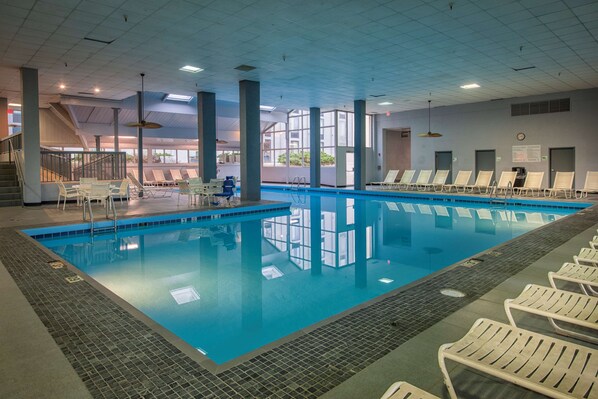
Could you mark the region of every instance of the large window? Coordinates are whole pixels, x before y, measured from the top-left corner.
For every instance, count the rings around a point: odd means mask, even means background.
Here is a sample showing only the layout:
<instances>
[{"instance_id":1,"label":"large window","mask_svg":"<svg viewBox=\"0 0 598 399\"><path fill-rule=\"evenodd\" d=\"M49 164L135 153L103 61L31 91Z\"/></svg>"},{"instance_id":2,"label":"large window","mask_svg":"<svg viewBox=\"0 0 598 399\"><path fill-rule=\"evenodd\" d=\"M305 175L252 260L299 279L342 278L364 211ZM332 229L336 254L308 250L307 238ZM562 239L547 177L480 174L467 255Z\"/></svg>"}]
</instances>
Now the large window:
<instances>
[{"instance_id":1,"label":"large window","mask_svg":"<svg viewBox=\"0 0 598 399\"><path fill-rule=\"evenodd\" d=\"M288 115L288 123L277 123L265 130L262 136L262 161L264 166L289 167L310 167L310 138L309 111L295 110ZM336 146L354 147L354 113L346 111L334 110L322 112L320 118L320 126L321 166L335 166ZM365 147L372 147L372 127L373 119L371 115L366 115Z\"/></svg>"}]
</instances>

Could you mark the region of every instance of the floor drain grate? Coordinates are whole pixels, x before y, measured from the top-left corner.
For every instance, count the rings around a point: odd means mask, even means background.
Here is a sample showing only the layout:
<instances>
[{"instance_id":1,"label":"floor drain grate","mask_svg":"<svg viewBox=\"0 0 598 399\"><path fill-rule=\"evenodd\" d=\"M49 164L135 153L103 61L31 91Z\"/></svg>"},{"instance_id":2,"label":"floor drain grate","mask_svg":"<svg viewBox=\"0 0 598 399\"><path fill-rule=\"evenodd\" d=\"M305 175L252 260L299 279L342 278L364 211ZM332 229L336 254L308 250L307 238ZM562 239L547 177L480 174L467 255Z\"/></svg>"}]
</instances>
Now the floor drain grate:
<instances>
[{"instance_id":1,"label":"floor drain grate","mask_svg":"<svg viewBox=\"0 0 598 399\"><path fill-rule=\"evenodd\" d=\"M486 253L491 256L497 257L502 255L502 252L496 251L490 251Z\"/></svg>"},{"instance_id":2,"label":"floor drain grate","mask_svg":"<svg viewBox=\"0 0 598 399\"><path fill-rule=\"evenodd\" d=\"M47 263L49 264L49 266L54 269L60 269L64 267L64 264L62 262L58 261L51 261Z\"/></svg>"},{"instance_id":3,"label":"floor drain grate","mask_svg":"<svg viewBox=\"0 0 598 399\"><path fill-rule=\"evenodd\" d=\"M480 259L471 258L461 263L461 266L470 267L474 266L482 262L484 262Z\"/></svg>"},{"instance_id":4,"label":"floor drain grate","mask_svg":"<svg viewBox=\"0 0 598 399\"><path fill-rule=\"evenodd\" d=\"M460 291L452 289L443 289L439 292L443 295L455 298L461 298L466 296L466 294Z\"/></svg>"},{"instance_id":5,"label":"floor drain grate","mask_svg":"<svg viewBox=\"0 0 598 399\"><path fill-rule=\"evenodd\" d=\"M74 276L67 277L65 278L68 283L73 283L81 281L83 281L83 280L80 276L76 275Z\"/></svg>"}]
</instances>

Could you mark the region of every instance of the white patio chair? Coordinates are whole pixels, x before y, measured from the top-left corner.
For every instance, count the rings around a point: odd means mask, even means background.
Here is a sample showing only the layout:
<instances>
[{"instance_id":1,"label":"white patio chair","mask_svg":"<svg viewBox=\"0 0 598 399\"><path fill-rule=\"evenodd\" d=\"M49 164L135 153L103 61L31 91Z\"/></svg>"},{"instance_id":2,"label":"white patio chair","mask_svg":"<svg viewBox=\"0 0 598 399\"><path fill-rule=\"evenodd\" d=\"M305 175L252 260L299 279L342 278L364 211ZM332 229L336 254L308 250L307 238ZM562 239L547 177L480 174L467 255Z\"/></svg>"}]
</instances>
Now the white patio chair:
<instances>
[{"instance_id":1,"label":"white patio chair","mask_svg":"<svg viewBox=\"0 0 598 399\"><path fill-rule=\"evenodd\" d=\"M405 170L399 182L396 182L389 185L393 188L402 189L407 189L412 182L414 176L416 171L414 170Z\"/></svg>"},{"instance_id":2,"label":"white patio chair","mask_svg":"<svg viewBox=\"0 0 598 399\"><path fill-rule=\"evenodd\" d=\"M190 183L184 180L178 180L176 183L178 187L178 192L177 205L178 207L180 203L180 199L181 195L186 195L188 199L188 206L190 206L195 203L195 198L197 195L194 190L193 191L190 187Z\"/></svg>"},{"instance_id":3,"label":"white patio chair","mask_svg":"<svg viewBox=\"0 0 598 399\"><path fill-rule=\"evenodd\" d=\"M407 188L410 189L415 189L420 190L420 186L422 186L428 184L430 180L432 174L432 170L421 170L418 176L418 177L414 183L410 183Z\"/></svg>"},{"instance_id":4,"label":"white patio chair","mask_svg":"<svg viewBox=\"0 0 598 399\"><path fill-rule=\"evenodd\" d=\"M520 195L526 195L529 193L534 196L534 192L537 192L537 196L539 196L544 175L544 172L528 172L524 183L523 187L518 187L514 190Z\"/></svg>"},{"instance_id":5,"label":"white patio chair","mask_svg":"<svg viewBox=\"0 0 598 399\"><path fill-rule=\"evenodd\" d=\"M452 184L444 184L441 191L451 192L453 187L457 193L461 188L464 192L468 185L472 172L471 170L460 170L457 174L456 178Z\"/></svg>"},{"instance_id":6,"label":"white patio chair","mask_svg":"<svg viewBox=\"0 0 598 399\"><path fill-rule=\"evenodd\" d=\"M79 205L81 197L80 191L76 188L67 188L61 180L56 180L55 182L58 187L58 194L57 207L58 209L62 198L64 199L63 206L63 210L65 210L66 203L67 199L72 198L76 198Z\"/></svg>"},{"instance_id":7,"label":"white patio chair","mask_svg":"<svg viewBox=\"0 0 598 399\"><path fill-rule=\"evenodd\" d=\"M437 170L431 183L423 184L419 186L420 190L425 190L432 189L435 191L441 191L445 183L447 178L448 178L449 170Z\"/></svg>"},{"instance_id":8,"label":"white patio chair","mask_svg":"<svg viewBox=\"0 0 598 399\"><path fill-rule=\"evenodd\" d=\"M593 343L598 343L598 337L568 329L556 324L556 320L591 330L598 334L598 298L585 295L532 284L528 284L516 299L506 299L504 303L505 311L512 326L517 327L512 310L516 310L548 318L551 325L557 333Z\"/></svg>"},{"instance_id":9,"label":"white patio chair","mask_svg":"<svg viewBox=\"0 0 598 399\"><path fill-rule=\"evenodd\" d=\"M440 398L425 391L408 383L401 381L392 384L382 396L381 399L440 399Z\"/></svg>"},{"instance_id":10,"label":"white patio chair","mask_svg":"<svg viewBox=\"0 0 598 399\"><path fill-rule=\"evenodd\" d=\"M559 192L563 192L565 198L570 198L573 194L572 189L574 177L575 172L558 172L557 170L555 177L552 189L551 187L544 190L544 196L547 197L553 196L557 196Z\"/></svg>"},{"instance_id":11,"label":"white patio chair","mask_svg":"<svg viewBox=\"0 0 598 399\"><path fill-rule=\"evenodd\" d=\"M487 193L489 188L491 184L492 177L494 172L492 171L479 171L476 180L473 185L466 185L464 190L468 190L473 193L477 189L480 194L482 193L482 189Z\"/></svg>"},{"instance_id":12,"label":"white patio chair","mask_svg":"<svg viewBox=\"0 0 598 399\"><path fill-rule=\"evenodd\" d=\"M372 182L372 184L376 184L381 186L382 188L386 187L386 188L390 187L390 185L394 184L397 176L399 172L399 170L389 170L384 180L385 181L377 182Z\"/></svg>"},{"instance_id":13,"label":"white patio chair","mask_svg":"<svg viewBox=\"0 0 598 399\"><path fill-rule=\"evenodd\" d=\"M129 193L129 188L130 180L128 179L123 179L118 187L111 187L110 190L111 195L115 196L119 196L121 204L123 203L123 198L127 198L127 197Z\"/></svg>"},{"instance_id":14,"label":"white patio chair","mask_svg":"<svg viewBox=\"0 0 598 399\"><path fill-rule=\"evenodd\" d=\"M588 171L586 175L585 183L583 188L579 190L576 190L575 194L577 199L586 198L589 193L598 193L598 171Z\"/></svg>"},{"instance_id":15,"label":"white patio chair","mask_svg":"<svg viewBox=\"0 0 598 399\"><path fill-rule=\"evenodd\" d=\"M487 319L478 319L464 337L456 342L442 345L438 352L439 365L444 377L445 384L452 399L456 399L457 395L446 366L446 360L451 360L489 375L512 383L553 398L565 399L574 398L594 398L598 396L598 385L595 380L598 373L598 350L529 331Z\"/></svg>"},{"instance_id":16,"label":"white patio chair","mask_svg":"<svg viewBox=\"0 0 598 399\"><path fill-rule=\"evenodd\" d=\"M566 262L557 272L548 272L548 278L550 283L553 288L558 289L557 285L557 281L569 282L578 285L584 294L598 296L598 268L593 266L578 265L573 263Z\"/></svg>"},{"instance_id":17,"label":"white patio chair","mask_svg":"<svg viewBox=\"0 0 598 399\"><path fill-rule=\"evenodd\" d=\"M495 188L495 189L497 193L501 192L505 192L510 189L512 190L517 175L517 171L502 171L501 174L499 181Z\"/></svg>"},{"instance_id":18,"label":"white patio chair","mask_svg":"<svg viewBox=\"0 0 598 399\"><path fill-rule=\"evenodd\" d=\"M574 262L579 265L582 264L590 265L591 266L598 267L598 250L590 248L582 248L578 255L573 256Z\"/></svg>"}]
</instances>

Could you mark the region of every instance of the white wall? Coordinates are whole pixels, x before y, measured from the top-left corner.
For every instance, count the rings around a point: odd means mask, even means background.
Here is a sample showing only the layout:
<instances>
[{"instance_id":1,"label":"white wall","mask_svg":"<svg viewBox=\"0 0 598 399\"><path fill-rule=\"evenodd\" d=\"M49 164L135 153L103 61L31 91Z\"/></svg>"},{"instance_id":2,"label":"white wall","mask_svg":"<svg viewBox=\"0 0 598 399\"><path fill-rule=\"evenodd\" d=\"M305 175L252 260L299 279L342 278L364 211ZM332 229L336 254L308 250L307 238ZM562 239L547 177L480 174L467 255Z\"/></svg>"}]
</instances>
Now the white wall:
<instances>
[{"instance_id":1,"label":"white wall","mask_svg":"<svg viewBox=\"0 0 598 399\"><path fill-rule=\"evenodd\" d=\"M598 141L598 88L538 96L525 97L453 106L431 108L431 131L443 133L441 138L419 138L416 133L428 131L428 109L394 113L389 116L377 114L375 139L376 145L381 149L383 129L410 127L412 132L411 153L411 167L415 169L434 169L435 151L452 151L456 160L453 164L453 177L459 169L475 170L475 150L495 149L497 158L496 167L497 174L514 166L523 166L529 171L545 171L543 186L547 187L549 183L549 165L548 160L549 148L564 147L575 147L576 167L576 188L583 187L586 171L591 170L598 170L598 157L596 153ZM571 98L571 111L511 117L510 104L558 99ZM542 145L541 152L544 159L539 163L512 163L512 145ZM383 151L377 150L376 165L383 165ZM523 132L527 135L524 141L518 141L515 136L519 132ZM383 180L382 171L377 171L376 180Z\"/></svg>"}]
</instances>

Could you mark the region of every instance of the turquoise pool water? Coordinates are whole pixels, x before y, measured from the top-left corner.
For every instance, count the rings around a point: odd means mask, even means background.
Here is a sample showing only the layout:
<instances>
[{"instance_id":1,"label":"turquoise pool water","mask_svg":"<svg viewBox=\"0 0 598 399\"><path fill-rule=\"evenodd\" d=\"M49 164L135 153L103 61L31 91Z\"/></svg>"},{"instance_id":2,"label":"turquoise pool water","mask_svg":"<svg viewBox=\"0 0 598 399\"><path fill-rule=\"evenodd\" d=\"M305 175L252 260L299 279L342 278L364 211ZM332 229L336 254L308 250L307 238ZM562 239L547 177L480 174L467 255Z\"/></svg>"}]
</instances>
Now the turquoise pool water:
<instances>
[{"instance_id":1,"label":"turquoise pool water","mask_svg":"<svg viewBox=\"0 0 598 399\"><path fill-rule=\"evenodd\" d=\"M475 204L383 199L318 194L304 195L264 192L263 198L293 202L290 213L262 214L133 230L97 236L93 240L87 235L43 239L39 241L218 364L222 364L311 325L426 276L447 266L571 213L572 209L493 207Z\"/></svg>"}]
</instances>

